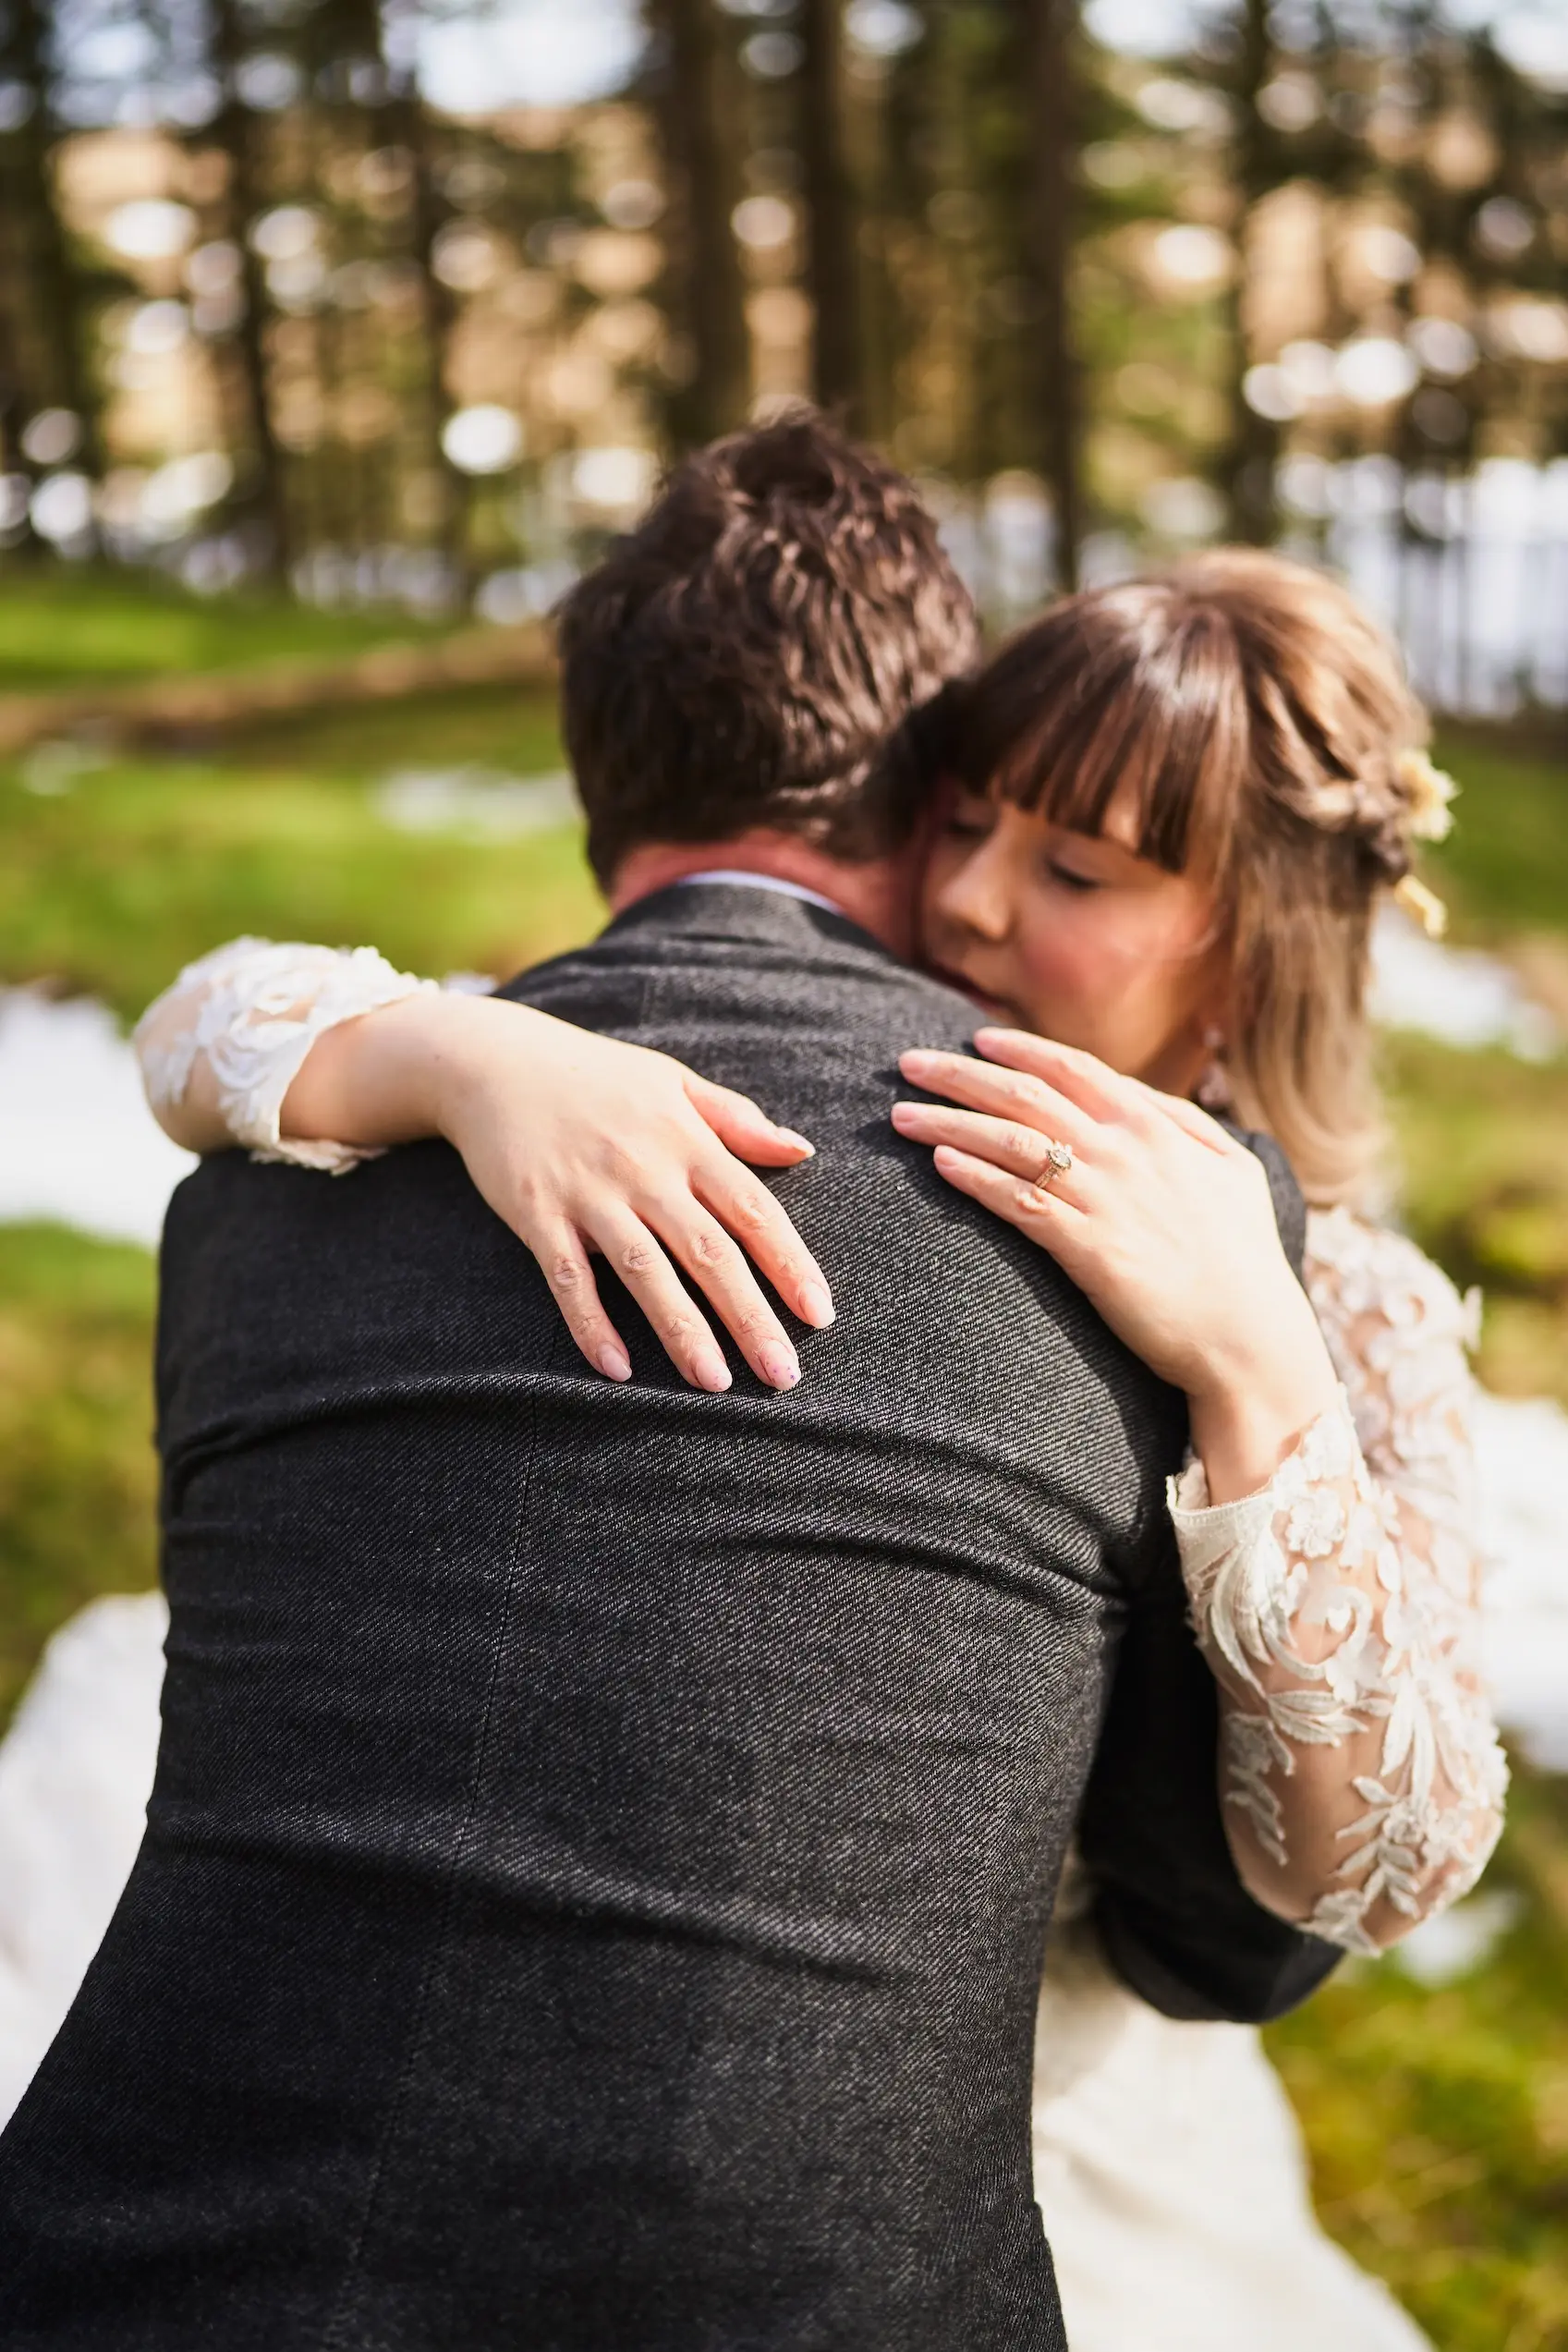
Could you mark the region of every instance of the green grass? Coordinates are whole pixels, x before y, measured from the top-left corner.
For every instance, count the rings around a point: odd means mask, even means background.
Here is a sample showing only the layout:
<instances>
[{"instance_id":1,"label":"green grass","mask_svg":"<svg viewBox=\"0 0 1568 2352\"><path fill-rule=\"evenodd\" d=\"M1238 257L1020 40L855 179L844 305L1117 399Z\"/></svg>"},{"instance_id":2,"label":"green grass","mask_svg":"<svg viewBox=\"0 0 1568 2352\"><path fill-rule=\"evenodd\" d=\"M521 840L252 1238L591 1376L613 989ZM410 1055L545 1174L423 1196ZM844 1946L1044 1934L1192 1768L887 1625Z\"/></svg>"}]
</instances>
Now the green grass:
<instances>
[{"instance_id":1,"label":"green grass","mask_svg":"<svg viewBox=\"0 0 1568 2352\"><path fill-rule=\"evenodd\" d=\"M1520 1917L1483 1968L1439 1991L1421 1988L1392 1961L1348 1965L1304 2008L1266 2036L1307 2129L1319 2212L1335 2237L1393 2288L1443 2352L1561 2352L1568 2343L1568 1785L1520 1773L1512 1799L1510 1825L1487 1883L1520 1896Z\"/></svg>"},{"instance_id":2,"label":"green grass","mask_svg":"<svg viewBox=\"0 0 1568 2352\"><path fill-rule=\"evenodd\" d=\"M431 636L437 631L395 609L349 614L323 613L253 591L203 600L155 576L14 558L0 560L0 691L39 692L190 672L237 669L270 661L345 659L377 643Z\"/></svg>"},{"instance_id":3,"label":"green grass","mask_svg":"<svg viewBox=\"0 0 1568 2352\"><path fill-rule=\"evenodd\" d=\"M1526 929L1568 932L1568 740L1558 751L1515 748L1494 737L1453 729L1438 743L1438 754L1461 786L1454 833L1423 861L1454 900L1456 911L1472 932L1494 938Z\"/></svg>"},{"instance_id":4,"label":"green grass","mask_svg":"<svg viewBox=\"0 0 1568 2352\"><path fill-rule=\"evenodd\" d=\"M406 835L380 820L372 804L372 780L391 767L481 760L521 773L559 768L561 756L550 707L541 701L474 694L271 725L201 759L124 758L85 772L59 797L40 797L25 787L25 763L0 770L0 980L36 981L100 995L129 1021L188 959L236 933L376 944L402 967L437 973L462 967L503 974L590 935L603 917L573 827L481 847L456 835Z\"/></svg>"},{"instance_id":5,"label":"green grass","mask_svg":"<svg viewBox=\"0 0 1568 2352\"><path fill-rule=\"evenodd\" d=\"M552 693L504 685L473 687L388 701L322 707L308 713L271 715L249 722L212 744L205 753L215 765L261 774L329 774L365 779L404 767L444 767L472 762L513 775L558 771L565 765Z\"/></svg>"},{"instance_id":6,"label":"green grass","mask_svg":"<svg viewBox=\"0 0 1568 2352\"><path fill-rule=\"evenodd\" d=\"M154 1582L154 1468L150 1375L154 1296L153 1261L138 1248L105 1243L43 1224L0 1228L0 1724L4 1722L50 1631L99 1592L141 1590Z\"/></svg>"},{"instance_id":7,"label":"green grass","mask_svg":"<svg viewBox=\"0 0 1568 2352\"><path fill-rule=\"evenodd\" d=\"M1383 1064L1396 1132L1404 1210L1412 1233L1464 1287L1478 1283L1486 1301L1479 1370L1489 1387L1509 1395L1550 1394L1568 1405L1568 1059L1536 1067L1500 1053L1459 1053L1421 1038L1406 1036L1386 1041Z\"/></svg>"}]
</instances>

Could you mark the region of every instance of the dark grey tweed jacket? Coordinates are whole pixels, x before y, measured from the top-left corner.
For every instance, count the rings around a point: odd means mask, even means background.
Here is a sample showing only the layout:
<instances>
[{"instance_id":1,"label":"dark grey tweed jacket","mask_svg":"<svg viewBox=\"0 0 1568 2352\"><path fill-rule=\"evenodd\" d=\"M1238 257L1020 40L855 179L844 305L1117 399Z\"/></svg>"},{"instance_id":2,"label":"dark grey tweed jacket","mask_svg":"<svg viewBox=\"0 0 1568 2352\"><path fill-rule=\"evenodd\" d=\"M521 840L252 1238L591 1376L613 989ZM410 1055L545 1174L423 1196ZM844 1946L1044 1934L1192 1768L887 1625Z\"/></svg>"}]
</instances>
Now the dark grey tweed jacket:
<instances>
[{"instance_id":1,"label":"dark grey tweed jacket","mask_svg":"<svg viewBox=\"0 0 1568 2352\"><path fill-rule=\"evenodd\" d=\"M806 1381L794 1395L689 1393L644 1335L629 1388L601 1382L579 1362L535 1269L439 1145L397 1152L343 1184L225 1156L182 1186L168 1220L159 1363L171 1634L164 1744L144 1850L89 1983L0 2151L0 2345L27 2352L1049 2352L1064 2339L1029 2175L1029 2054L1041 1948L1064 1845L1080 1810L1110 1946L1130 1977L1167 2008L1258 2017L1305 1993L1334 1956L1255 1908L1229 1866L1213 1791L1214 1699L1186 1634L1161 1488L1185 1441L1182 1403L1127 1355L1043 1255L953 1194L886 1124L901 1045L966 1041L970 1011L838 919L787 897L703 884L643 903L590 948L523 978L511 995L683 1055L810 1130L820 1157L778 1181L841 1302L836 1330L803 1338Z\"/></svg>"}]
</instances>

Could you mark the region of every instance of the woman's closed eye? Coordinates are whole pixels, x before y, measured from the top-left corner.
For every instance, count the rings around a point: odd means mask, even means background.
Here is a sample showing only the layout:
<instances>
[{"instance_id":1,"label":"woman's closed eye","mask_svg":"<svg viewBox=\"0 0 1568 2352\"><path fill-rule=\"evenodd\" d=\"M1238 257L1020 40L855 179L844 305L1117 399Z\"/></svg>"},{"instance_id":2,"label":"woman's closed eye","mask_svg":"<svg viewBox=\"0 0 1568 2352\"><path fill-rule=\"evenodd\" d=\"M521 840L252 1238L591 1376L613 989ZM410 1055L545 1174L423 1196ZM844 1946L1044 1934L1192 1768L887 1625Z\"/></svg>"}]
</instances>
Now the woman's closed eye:
<instances>
[{"instance_id":1,"label":"woman's closed eye","mask_svg":"<svg viewBox=\"0 0 1568 2352\"><path fill-rule=\"evenodd\" d=\"M1107 886L1104 880L1049 858L1046 862L1048 872L1066 888L1076 893L1088 893L1102 889Z\"/></svg>"}]
</instances>

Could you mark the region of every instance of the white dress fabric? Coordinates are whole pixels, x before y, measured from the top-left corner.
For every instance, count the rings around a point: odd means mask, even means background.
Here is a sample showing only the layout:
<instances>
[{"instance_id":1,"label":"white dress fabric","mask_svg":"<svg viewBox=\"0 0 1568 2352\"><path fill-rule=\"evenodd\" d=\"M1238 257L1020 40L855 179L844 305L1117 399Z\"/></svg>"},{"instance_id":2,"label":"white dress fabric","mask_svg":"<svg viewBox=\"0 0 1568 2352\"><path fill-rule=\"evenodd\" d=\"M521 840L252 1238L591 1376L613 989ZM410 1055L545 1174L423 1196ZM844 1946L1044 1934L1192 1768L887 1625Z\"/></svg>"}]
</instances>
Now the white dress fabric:
<instances>
[{"instance_id":1,"label":"white dress fabric","mask_svg":"<svg viewBox=\"0 0 1568 2352\"><path fill-rule=\"evenodd\" d=\"M1363 2272L1320 2230L1312 2210L1306 2158L1295 2117L1255 2028L1222 2023L1179 2023L1161 2017L1121 1985L1100 1957L1087 1921L1059 1917L1052 1932L1039 2015L1034 2077L1033 2153L1035 2191L1053 2255L1072 2352L1433 2352L1426 2337L1381 2284Z\"/></svg>"},{"instance_id":2,"label":"white dress fabric","mask_svg":"<svg viewBox=\"0 0 1568 2352\"><path fill-rule=\"evenodd\" d=\"M1173 1487L1172 1509L1198 1637L1231 1700L1226 1797L1266 1853L1279 1846L1282 1790L1308 1748L1356 1740L1365 1758L1314 1929L1352 1949L1366 1949L1380 1908L1420 1919L1472 1885L1499 1832L1504 1767L1474 1656L1479 1583L1471 1488L1467 1346L1476 1310L1409 1242L1339 1210L1309 1218L1307 1281L1345 1392L1257 1497L1209 1509L1197 1465ZM1041 1989L1032 2118L1035 2177L1075 2352L1423 2352L1426 2340L1379 2284L1359 2272L1317 2226L1295 2121L1254 2029L1163 2019L1122 1986L1098 1954L1079 1887L1066 1888ZM161 1603L99 1603L140 1613L140 1646L85 1639L92 1611L58 1637L0 1759L0 1969L13 1968L15 1998L0 1984L0 2016L16 2016L0 2114L62 2016L128 1872L151 1779L161 1674ZM328 1027L427 986L374 956L242 941L191 968L144 1018L137 1036L153 1100L177 1103L204 1054L229 1131L254 1152L343 1173L366 1154L280 1137L281 1103L311 1042ZM15 1883L4 1859L13 1848L54 1859ZM54 1936L28 1923L28 1905L77 1925Z\"/></svg>"},{"instance_id":3,"label":"white dress fabric","mask_svg":"<svg viewBox=\"0 0 1568 2352\"><path fill-rule=\"evenodd\" d=\"M55 1634L0 1747L0 2127L8 2118L66 2015L119 1899L140 1842L156 1756L167 1611L160 1594L99 1599Z\"/></svg>"},{"instance_id":4,"label":"white dress fabric","mask_svg":"<svg viewBox=\"0 0 1568 2352\"><path fill-rule=\"evenodd\" d=\"M374 948L342 950L241 936L187 967L139 1021L134 1039L149 1101L155 1112L183 1100L200 1060L215 1079L218 1105L232 1138L261 1161L281 1160L341 1175L379 1152L326 1140L279 1139L284 1098L318 1038L334 1026L411 995L435 991L437 982L397 972Z\"/></svg>"}]
</instances>

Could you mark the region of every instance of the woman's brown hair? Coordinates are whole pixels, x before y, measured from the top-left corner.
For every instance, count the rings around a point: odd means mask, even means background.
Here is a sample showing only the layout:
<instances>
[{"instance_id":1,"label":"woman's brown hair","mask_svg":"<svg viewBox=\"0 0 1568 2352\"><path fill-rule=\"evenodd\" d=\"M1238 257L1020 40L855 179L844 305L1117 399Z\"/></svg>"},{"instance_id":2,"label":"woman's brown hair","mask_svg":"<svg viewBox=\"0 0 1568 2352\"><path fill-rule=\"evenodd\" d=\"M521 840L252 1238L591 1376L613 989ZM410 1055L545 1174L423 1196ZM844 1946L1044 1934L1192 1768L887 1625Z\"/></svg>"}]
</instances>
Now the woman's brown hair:
<instances>
[{"instance_id":1,"label":"woman's brown hair","mask_svg":"<svg viewBox=\"0 0 1568 2352\"><path fill-rule=\"evenodd\" d=\"M957 698L954 763L972 789L994 790L1076 831L1100 832L1113 802L1136 814L1136 850L1173 871L1195 871L1212 882L1232 978L1225 1067L1238 1116L1277 1137L1310 1200L1323 1204L1361 1195L1383 1140L1365 1003L1377 893L1409 872L1413 809L1408 752L1425 742L1428 726L1392 644L1343 589L1321 574L1259 551L1221 550L1189 558L1162 577L1071 596L1009 641Z\"/></svg>"}]
</instances>

